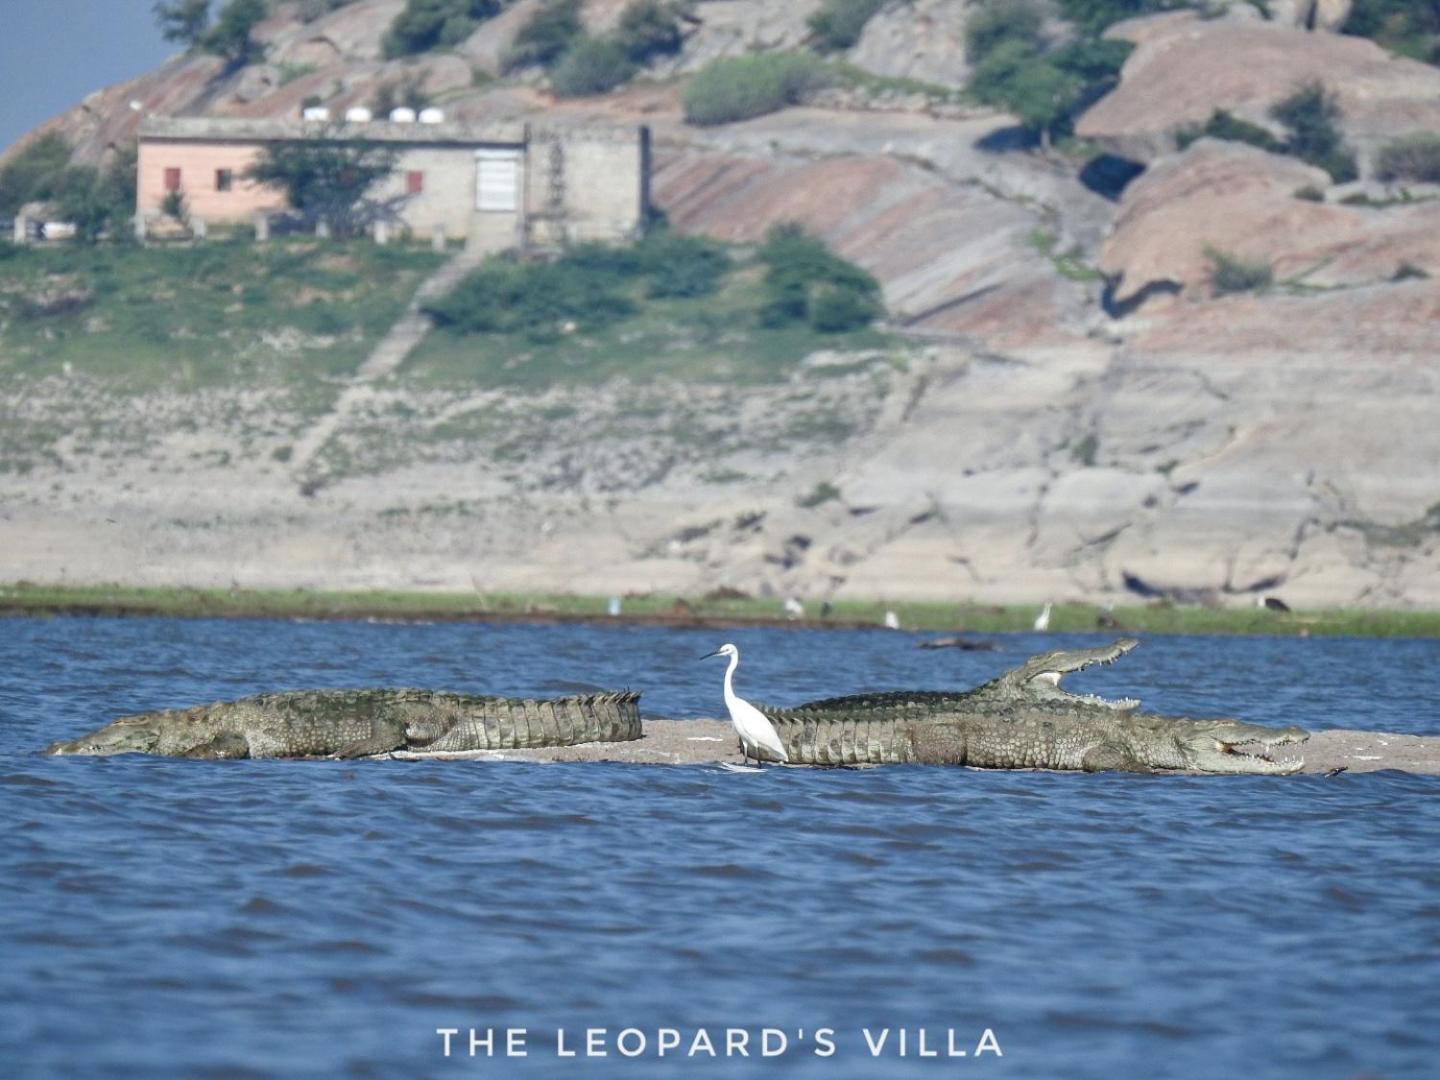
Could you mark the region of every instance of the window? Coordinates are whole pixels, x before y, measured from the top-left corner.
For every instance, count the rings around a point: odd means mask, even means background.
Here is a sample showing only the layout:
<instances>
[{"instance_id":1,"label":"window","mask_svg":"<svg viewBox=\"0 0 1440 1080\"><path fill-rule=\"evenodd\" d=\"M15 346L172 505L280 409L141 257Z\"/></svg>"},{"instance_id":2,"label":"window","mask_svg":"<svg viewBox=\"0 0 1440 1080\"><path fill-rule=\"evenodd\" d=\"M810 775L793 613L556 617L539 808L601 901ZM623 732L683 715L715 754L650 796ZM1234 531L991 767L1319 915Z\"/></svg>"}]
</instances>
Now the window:
<instances>
[{"instance_id":1,"label":"window","mask_svg":"<svg viewBox=\"0 0 1440 1080\"><path fill-rule=\"evenodd\" d=\"M417 195L422 193L424 189L424 172L416 170L411 170L406 173L406 193L409 195Z\"/></svg>"},{"instance_id":2,"label":"window","mask_svg":"<svg viewBox=\"0 0 1440 1080\"><path fill-rule=\"evenodd\" d=\"M177 167L166 167L164 171L164 190L167 192L178 192L181 188L181 170Z\"/></svg>"},{"instance_id":3,"label":"window","mask_svg":"<svg viewBox=\"0 0 1440 1080\"><path fill-rule=\"evenodd\" d=\"M513 212L519 208L519 152L515 150L497 150L476 150L477 177L476 208L482 211L494 211Z\"/></svg>"},{"instance_id":4,"label":"window","mask_svg":"<svg viewBox=\"0 0 1440 1080\"><path fill-rule=\"evenodd\" d=\"M226 192L232 190L233 180L233 171L229 169L217 169L215 172L215 191Z\"/></svg>"}]
</instances>

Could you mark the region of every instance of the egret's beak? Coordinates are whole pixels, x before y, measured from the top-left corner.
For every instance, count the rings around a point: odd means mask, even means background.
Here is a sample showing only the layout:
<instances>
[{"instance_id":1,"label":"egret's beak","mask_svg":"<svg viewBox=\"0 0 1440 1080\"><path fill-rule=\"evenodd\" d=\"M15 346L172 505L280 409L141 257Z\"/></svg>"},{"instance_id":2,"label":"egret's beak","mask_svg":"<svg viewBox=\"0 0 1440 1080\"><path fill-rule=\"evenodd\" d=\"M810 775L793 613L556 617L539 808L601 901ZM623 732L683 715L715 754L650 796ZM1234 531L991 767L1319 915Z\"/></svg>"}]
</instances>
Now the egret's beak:
<instances>
[{"instance_id":1,"label":"egret's beak","mask_svg":"<svg viewBox=\"0 0 1440 1080\"><path fill-rule=\"evenodd\" d=\"M714 651L699 658L701 660L711 658L716 656L721 655L721 650L718 649Z\"/></svg>"}]
</instances>

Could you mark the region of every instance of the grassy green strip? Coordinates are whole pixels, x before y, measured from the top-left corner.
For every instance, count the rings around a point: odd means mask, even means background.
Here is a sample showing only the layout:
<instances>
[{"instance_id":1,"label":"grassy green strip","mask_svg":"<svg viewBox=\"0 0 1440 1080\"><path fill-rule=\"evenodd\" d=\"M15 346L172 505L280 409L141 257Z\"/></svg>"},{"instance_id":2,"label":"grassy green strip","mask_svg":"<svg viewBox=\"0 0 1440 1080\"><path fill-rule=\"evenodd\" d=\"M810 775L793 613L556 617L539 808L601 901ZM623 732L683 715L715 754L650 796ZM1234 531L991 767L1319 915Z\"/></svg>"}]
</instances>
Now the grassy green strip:
<instances>
[{"instance_id":1,"label":"grassy green strip","mask_svg":"<svg viewBox=\"0 0 1440 1080\"><path fill-rule=\"evenodd\" d=\"M197 589L175 587L55 586L20 583L0 587L0 613L15 615L92 614L189 617L439 620L462 619L606 620L607 600L601 597L386 591L363 592ZM1440 611L1337 610L1283 613L1249 608L1204 608L1155 605L1114 609L1103 626L1097 607L1068 603L1053 608L1050 631L1170 634L1256 634L1289 636L1440 637ZM779 599L689 599L670 596L626 597L620 619L661 623L712 622L718 624L792 623L809 626L880 626L886 610L895 610L904 628L942 632L996 633L1030 630L1037 611L1036 606L839 601L823 621L816 604L809 605L805 620L788 620Z\"/></svg>"}]
</instances>

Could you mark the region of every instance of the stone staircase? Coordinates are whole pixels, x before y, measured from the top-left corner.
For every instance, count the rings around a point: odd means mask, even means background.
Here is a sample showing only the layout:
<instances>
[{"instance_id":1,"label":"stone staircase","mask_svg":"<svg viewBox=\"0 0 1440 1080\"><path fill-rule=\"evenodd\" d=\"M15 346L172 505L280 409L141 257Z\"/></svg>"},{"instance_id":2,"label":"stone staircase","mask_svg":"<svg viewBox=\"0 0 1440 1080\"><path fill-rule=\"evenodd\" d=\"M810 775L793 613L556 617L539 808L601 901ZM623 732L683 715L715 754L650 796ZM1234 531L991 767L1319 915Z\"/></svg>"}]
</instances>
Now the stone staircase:
<instances>
[{"instance_id":1,"label":"stone staircase","mask_svg":"<svg viewBox=\"0 0 1440 1080\"><path fill-rule=\"evenodd\" d=\"M370 384L393 373L430 331L432 323L421 309L424 304L451 291L465 275L478 266L483 257L483 252L467 248L452 257L421 284L401 316L374 348L339 394L331 410L316 420L294 445L289 467L305 492L312 493L325 482L325 476L313 468L317 457L335 433L343 427L358 403L368 397Z\"/></svg>"}]
</instances>

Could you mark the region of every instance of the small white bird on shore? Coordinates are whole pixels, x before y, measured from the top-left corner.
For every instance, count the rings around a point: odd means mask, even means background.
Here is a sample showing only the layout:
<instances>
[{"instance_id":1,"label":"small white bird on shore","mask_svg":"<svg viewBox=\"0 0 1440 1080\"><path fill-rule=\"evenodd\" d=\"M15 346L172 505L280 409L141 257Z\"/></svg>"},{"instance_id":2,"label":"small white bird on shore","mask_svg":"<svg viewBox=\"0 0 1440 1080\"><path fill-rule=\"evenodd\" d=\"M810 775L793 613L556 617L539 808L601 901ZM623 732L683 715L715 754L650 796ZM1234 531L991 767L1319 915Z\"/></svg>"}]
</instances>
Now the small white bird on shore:
<instances>
[{"instance_id":1,"label":"small white bird on shore","mask_svg":"<svg viewBox=\"0 0 1440 1080\"><path fill-rule=\"evenodd\" d=\"M771 722L755 707L735 694L733 687L733 675L739 663L739 652L735 645L728 643L700 659L722 656L730 658L724 678L724 697L728 712L740 740L745 760L754 755L757 765L761 760L759 750L763 749L782 762L788 762L788 755Z\"/></svg>"},{"instance_id":2,"label":"small white bird on shore","mask_svg":"<svg viewBox=\"0 0 1440 1080\"><path fill-rule=\"evenodd\" d=\"M894 610L886 610L883 621L886 628L894 630L899 630L901 626L899 618L897 614Z\"/></svg>"},{"instance_id":3,"label":"small white bird on shore","mask_svg":"<svg viewBox=\"0 0 1440 1080\"><path fill-rule=\"evenodd\" d=\"M1033 629L1038 632L1047 632L1049 628L1052 606L1051 602L1046 602L1041 612L1034 621Z\"/></svg>"},{"instance_id":4,"label":"small white bird on shore","mask_svg":"<svg viewBox=\"0 0 1440 1080\"><path fill-rule=\"evenodd\" d=\"M788 597L784 603L784 610L789 618L793 620L803 618L805 613L804 605L796 597Z\"/></svg>"}]
</instances>

